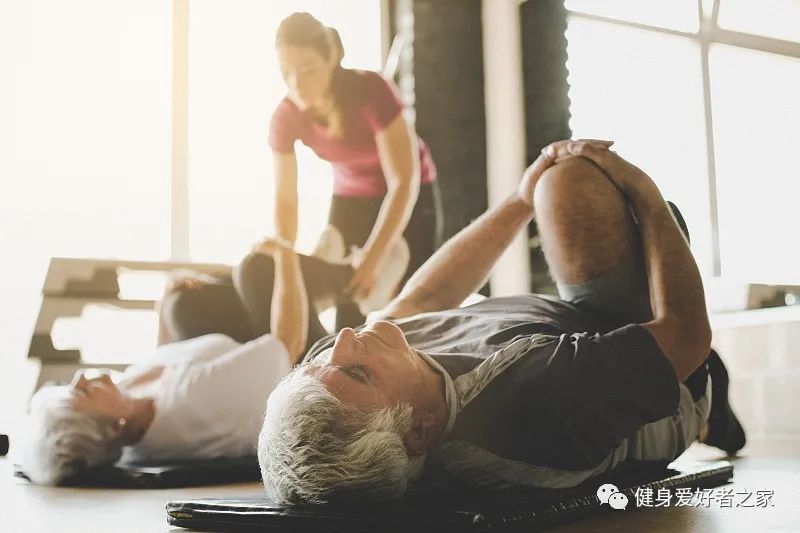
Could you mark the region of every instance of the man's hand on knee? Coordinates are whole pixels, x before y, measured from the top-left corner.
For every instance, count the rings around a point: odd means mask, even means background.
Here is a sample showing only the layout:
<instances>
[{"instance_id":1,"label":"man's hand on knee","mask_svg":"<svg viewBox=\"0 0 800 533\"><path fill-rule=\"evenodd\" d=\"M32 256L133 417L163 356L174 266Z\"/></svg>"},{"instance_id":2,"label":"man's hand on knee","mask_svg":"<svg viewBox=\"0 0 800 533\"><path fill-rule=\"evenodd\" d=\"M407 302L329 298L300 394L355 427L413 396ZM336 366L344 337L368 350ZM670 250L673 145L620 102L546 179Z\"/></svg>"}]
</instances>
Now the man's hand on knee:
<instances>
[{"instance_id":1,"label":"man's hand on knee","mask_svg":"<svg viewBox=\"0 0 800 533\"><path fill-rule=\"evenodd\" d=\"M653 180L643 171L633 164L627 161L614 152L591 143L571 142L564 145L564 151L573 156L580 156L590 160L601 169L616 187L628 198L644 187L655 188Z\"/></svg>"},{"instance_id":2,"label":"man's hand on knee","mask_svg":"<svg viewBox=\"0 0 800 533\"><path fill-rule=\"evenodd\" d=\"M577 141L565 140L554 142L545 147L535 161L525 171L518 188L518 194L522 201L529 205L533 206L533 193L537 183L545 171L554 164L567 158L577 155L568 149L571 145L573 151L578 147L591 146L594 151L608 151L608 148L613 145L613 141L590 139L582 139Z\"/></svg>"}]
</instances>

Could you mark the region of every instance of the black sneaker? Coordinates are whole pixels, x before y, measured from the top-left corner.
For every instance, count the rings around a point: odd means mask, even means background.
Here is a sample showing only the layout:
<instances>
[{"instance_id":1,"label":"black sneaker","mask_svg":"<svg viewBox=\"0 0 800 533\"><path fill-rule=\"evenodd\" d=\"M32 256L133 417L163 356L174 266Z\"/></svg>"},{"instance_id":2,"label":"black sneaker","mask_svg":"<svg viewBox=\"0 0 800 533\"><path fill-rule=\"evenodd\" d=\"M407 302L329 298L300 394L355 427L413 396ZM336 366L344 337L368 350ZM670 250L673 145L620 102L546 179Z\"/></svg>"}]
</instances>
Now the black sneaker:
<instances>
[{"instance_id":1,"label":"black sneaker","mask_svg":"<svg viewBox=\"0 0 800 533\"><path fill-rule=\"evenodd\" d=\"M718 448L732 456L746 445L746 436L743 428L730 406L728 397L729 377L723 362L715 351L712 349L706 361L712 382L712 400L708 423L708 433L704 443Z\"/></svg>"}]
</instances>

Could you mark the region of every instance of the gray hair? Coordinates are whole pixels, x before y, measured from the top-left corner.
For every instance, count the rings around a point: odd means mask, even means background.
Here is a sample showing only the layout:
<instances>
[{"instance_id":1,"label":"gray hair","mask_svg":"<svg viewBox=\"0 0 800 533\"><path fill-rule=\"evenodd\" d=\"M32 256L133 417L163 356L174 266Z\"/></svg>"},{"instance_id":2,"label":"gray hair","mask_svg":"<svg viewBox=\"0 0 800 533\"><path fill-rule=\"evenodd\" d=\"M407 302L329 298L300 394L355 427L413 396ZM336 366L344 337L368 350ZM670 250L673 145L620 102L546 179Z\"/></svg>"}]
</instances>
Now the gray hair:
<instances>
[{"instance_id":1,"label":"gray hair","mask_svg":"<svg viewBox=\"0 0 800 533\"><path fill-rule=\"evenodd\" d=\"M365 413L345 404L333 396L317 379L302 374L296 370L282 381L269 397L264 424L258 441L258 456L265 488L268 496L277 503L317 503L346 499L352 495L384 499L402 496L411 482L419 476L424 465L424 456L414 457L408 456L403 437L412 428L412 406L405 403L370 413Z\"/></svg>"},{"instance_id":2,"label":"gray hair","mask_svg":"<svg viewBox=\"0 0 800 533\"><path fill-rule=\"evenodd\" d=\"M17 457L26 475L32 482L47 485L56 485L86 468L115 462L121 457L122 447L112 439L111 422L75 410L70 403L71 394L70 387L62 386L45 386L34 395L31 401L27 440Z\"/></svg>"}]
</instances>

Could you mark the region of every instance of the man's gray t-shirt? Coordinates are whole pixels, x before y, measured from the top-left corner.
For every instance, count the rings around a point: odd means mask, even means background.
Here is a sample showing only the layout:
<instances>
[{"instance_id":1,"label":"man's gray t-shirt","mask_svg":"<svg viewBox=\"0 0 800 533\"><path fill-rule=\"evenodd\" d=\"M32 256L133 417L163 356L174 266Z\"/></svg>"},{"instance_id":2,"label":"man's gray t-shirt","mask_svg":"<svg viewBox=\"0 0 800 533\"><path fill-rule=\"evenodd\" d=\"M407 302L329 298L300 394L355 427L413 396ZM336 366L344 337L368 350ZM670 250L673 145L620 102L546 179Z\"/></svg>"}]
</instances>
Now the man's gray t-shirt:
<instances>
[{"instance_id":1,"label":"man's gray t-shirt","mask_svg":"<svg viewBox=\"0 0 800 533\"><path fill-rule=\"evenodd\" d=\"M647 329L633 324L614 329L619 324L609 324L569 303L533 294L502 298L490 298L468 307L422 314L394 321L404 332L410 345L435 360L460 390L458 412L453 425L442 444L439 457L451 471L458 470L459 461L471 469L464 475L477 484L501 486L472 469L478 463L494 473L519 463L536 469L534 484L545 486L571 486L622 458L611 457L622 441L646 424L675 414L679 403L679 388L674 370ZM309 360L333 344L333 336L315 343L304 360ZM506 478L520 477L509 473Z\"/></svg>"}]
</instances>

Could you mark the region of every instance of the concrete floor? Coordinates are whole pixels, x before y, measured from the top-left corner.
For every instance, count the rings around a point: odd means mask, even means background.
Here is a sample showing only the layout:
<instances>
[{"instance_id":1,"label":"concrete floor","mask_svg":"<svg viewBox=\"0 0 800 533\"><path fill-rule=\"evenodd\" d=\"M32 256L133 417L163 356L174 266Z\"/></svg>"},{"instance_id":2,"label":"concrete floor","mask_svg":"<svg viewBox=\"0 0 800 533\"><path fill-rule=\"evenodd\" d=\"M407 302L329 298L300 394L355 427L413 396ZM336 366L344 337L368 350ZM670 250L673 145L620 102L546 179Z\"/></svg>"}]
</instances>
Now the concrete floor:
<instances>
[{"instance_id":1,"label":"concrete floor","mask_svg":"<svg viewBox=\"0 0 800 533\"><path fill-rule=\"evenodd\" d=\"M254 496L262 493L258 484L250 484L163 490L111 490L51 488L34 486L11 476L11 460L0 457L0 530L12 532L73 532L116 531L123 532L188 531L166 525L164 505L168 500L189 498ZM735 460L735 479L728 487L737 492L764 490L774 490L773 505L767 508L723 508L713 503L709 506L618 511L557 529L566 532L646 531L651 532L729 532L800 531L800 442L784 443L753 443L746 448L742 457ZM697 444L686 453L693 459L719 459L721 454Z\"/></svg>"}]
</instances>

